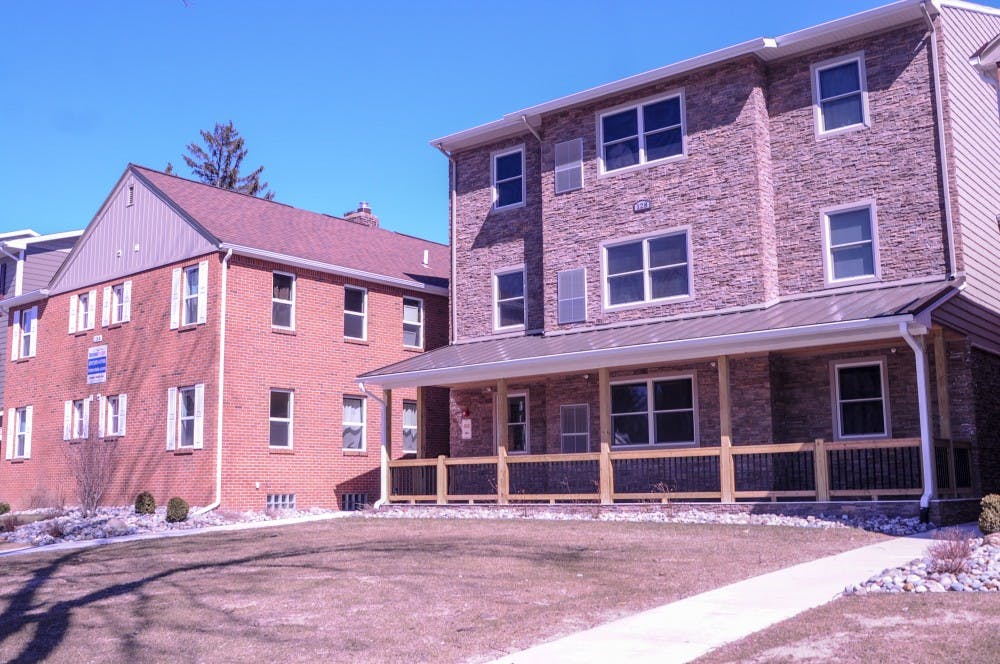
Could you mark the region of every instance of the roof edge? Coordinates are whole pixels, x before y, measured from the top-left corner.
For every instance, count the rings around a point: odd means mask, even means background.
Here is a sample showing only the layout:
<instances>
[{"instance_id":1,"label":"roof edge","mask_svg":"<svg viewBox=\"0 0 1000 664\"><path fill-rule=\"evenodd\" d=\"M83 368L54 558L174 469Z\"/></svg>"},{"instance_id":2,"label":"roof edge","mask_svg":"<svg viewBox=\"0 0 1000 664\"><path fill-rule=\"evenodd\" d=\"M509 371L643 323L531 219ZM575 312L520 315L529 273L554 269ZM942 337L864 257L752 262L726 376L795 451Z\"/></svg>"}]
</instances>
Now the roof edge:
<instances>
[{"instance_id":1,"label":"roof edge","mask_svg":"<svg viewBox=\"0 0 1000 664\"><path fill-rule=\"evenodd\" d=\"M7 311L11 308L40 301L48 298L51 292L47 289L40 289L9 298L0 301L0 309Z\"/></svg>"}]
</instances>

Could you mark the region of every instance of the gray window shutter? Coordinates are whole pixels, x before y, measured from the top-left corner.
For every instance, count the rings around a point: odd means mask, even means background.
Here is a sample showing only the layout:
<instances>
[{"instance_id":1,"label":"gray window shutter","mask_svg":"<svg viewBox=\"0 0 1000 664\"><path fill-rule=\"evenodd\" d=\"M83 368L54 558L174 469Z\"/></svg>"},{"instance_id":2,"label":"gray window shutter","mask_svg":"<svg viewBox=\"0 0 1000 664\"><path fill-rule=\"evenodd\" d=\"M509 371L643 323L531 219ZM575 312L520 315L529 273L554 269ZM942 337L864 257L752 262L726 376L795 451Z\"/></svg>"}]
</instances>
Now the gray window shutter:
<instances>
[{"instance_id":1,"label":"gray window shutter","mask_svg":"<svg viewBox=\"0 0 1000 664\"><path fill-rule=\"evenodd\" d=\"M555 144L555 193L562 193L583 188L583 153L582 138L571 140Z\"/></svg>"},{"instance_id":2,"label":"gray window shutter","mask_svg":"<svg viewBox=\"0 0 1000 664\"><path fill-rule=\"evenodd\" d=\"M586 273L585 268L578 268L559 272L557 276L558 304L558 320L560 324L586 321Z\"/></svg>"}]
</instances>

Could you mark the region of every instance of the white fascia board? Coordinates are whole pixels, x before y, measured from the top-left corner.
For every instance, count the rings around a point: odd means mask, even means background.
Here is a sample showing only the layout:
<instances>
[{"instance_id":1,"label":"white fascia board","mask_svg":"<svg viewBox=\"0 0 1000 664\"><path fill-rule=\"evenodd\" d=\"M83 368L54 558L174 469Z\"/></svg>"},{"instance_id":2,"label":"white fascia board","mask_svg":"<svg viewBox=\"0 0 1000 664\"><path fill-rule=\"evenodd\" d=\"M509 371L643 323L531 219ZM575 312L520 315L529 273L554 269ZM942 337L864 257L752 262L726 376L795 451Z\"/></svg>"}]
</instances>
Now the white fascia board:
<instances>
[{"instance_id":1,"label":"white fascia board","mask_svg":"<svg viewBox=\"0 0 1000 664\"><path fill-rule=\"evenodd\" d=\"M56 233L45 235L37 235L33 237L13 240L6 243L10 247L22 250L26 249L28 245L46 242L79 237L83 234L84 230L75 230L64 232Z\"/></svg>"},{"instance_id":2,"label":"white fascia board","mask_svg":"<svg viewBox=\"0 0 1000 664\"><path fill-rule=\"evenodd\" d=\"M938 8L945 7L970 11L993 16L1000 16L1000 8L992 7L961 0L931 0L930 4Z\"/></svg>"},{"instance_id":3,"label":"white fascia board","mask_svg":"<svg viewBox=\"0 0 1000 664\"><path fill-rule=\"evenodd\" d=\"M393 374L363 376L358 380L388 388L457 384L495 380L501 378L518 378L596 369L680 361L730 354L740 354L899 338L900 323L908 324L913 321L913 315L906 315L830 323L646 344L635 346L595 349L550 356L490 362L478 364Z\"/></svg>"},{"instance_id":4,"label":"white fascia board","mask_svg":"<svg viewBox=\"0 0 1000 664\"><path fill-rule=\"evenodd\" d=\"M37 237L40 234L31 229L21 229L23 230L12 231L0 233L0 242L6 243L10 241L6 239L9 238Z\"/></svg>"},{"instance_id":5,"label":"white fascia board","mask_svg":"<svg viewBox=\"0 0 1000 664\"><path fill-rule=\"evenodd\" d=\"M2 300L0 300L0 309L7 311L11 308L29 304L46 299L50 294L49 289L40 289Z\"/></svg>"},{"instance_id":6,"label":"white fascia board","mask_svg":"<svg viewBox=\"0 0 1000 664\"><path fill-rule=\"evenodd\" d=\"M374 273L327 263L229 243L221 243L218 248L224 252L232 249L234 254L316 271L348 277L354 279L376 283L438 295L448 296L448 289L429 285L416 281Z\"/></svg>"}]
</instances>

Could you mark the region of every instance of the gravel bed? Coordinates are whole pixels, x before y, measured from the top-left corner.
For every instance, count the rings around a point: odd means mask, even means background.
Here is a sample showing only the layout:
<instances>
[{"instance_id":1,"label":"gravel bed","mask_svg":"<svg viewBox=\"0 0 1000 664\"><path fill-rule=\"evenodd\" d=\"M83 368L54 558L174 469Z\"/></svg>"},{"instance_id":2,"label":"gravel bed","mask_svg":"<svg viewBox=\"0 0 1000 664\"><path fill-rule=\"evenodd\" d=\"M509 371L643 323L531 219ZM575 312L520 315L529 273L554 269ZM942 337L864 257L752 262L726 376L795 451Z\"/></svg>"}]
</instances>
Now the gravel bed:
<instances>
[{"instance_id":1,"label":"gravel bed","mask_svg":"<svg viewBox=\"0 0 1000 664\"><path fill-rule=\"evenodd\" d=\"M563 510L534 505L529 507L486 507L430 508L398 506L384 507L376 511L365 511L363 515L373 518L475 518L565 520L585 520L706 524L784 526L806 528L854 528L896 536L910 535L934 529L934 524L920 522L918 518L908 518L877 516L821 515L804 517L772 514L720 513L696 508L676 511L668 510Z\"/></svg>"},{"instance_id":2,"label":"gravel bed","mask_svg":"<svg viewBox=\"0 0 1000 664\"><path fill-rule=\"evenodd\" d=\"M36 546L44 546L61 542L79 541L145 533L197 529L228 524L265 521L329 513L333 511L315 508L307 510L282 510L270 512L238 512L218 510L199 515L195 514L197 508L191 508L188 520L171 524L166 521L166 509L160 506L153 515L136 514L133 507L100 507L94 516L85 518L78 508L54 510L35 510L22 512L15 516L30 517L47 517L21 526L12 532L0 534L0 541Z\"/></svg>"},{"instance_id":3,"label":"gravel bed","mask_svg":"<svg viewBox=\"0 0 1000 664\"><path fill-rule=\"evenodd\" d=\"M913 592L917 593L936 592L1000 592L1000 533L981 538L971 538L972 553L964 572L954 573L938 571L929 555L919 559L915 559L903 566L886 569L862 583L850 585L845 588L844 594L857 595Z\"/></svg>"}]
</instances>

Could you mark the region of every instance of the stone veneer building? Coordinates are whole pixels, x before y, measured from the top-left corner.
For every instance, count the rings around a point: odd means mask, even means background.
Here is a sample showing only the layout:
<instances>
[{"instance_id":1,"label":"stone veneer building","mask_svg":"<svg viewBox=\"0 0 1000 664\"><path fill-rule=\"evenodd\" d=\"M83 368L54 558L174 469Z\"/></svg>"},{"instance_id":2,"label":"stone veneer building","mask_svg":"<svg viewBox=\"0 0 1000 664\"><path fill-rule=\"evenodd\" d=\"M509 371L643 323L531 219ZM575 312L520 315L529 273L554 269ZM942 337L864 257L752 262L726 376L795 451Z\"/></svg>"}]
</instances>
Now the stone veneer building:
<instances>
[{"instance_id":1,"label":"stone veneer building","mask_svg":"<svg viewBox=\"0 0 1000 664\"><path fill-rule=\"evenodd\" d=\"M9 312L5 454L0 467L0 498L17 509L76 500L64 449L87 440L116 445L116 475L103 501L112 504L130 503L141 490L151 491L159 503L177 494L194 505L246 509L361 506L378 492L379 443L385 410L353 380L357 374L446 344L448 247L381 229L367 205L338 219L129 165L61 268L42 286L3 301ZM446 444L447 431L436 430L428 412L447 412L447 392L398 390L391 401L391 427L407 440L396 456Z\"/></svg>"},{"instance_id":2,"label":"stone veneer building","mask_svg":"<svg viewBox=\"0 0 1000 664\"><path fill-rule=\"evenodd\" d=\"M387 387L446 386L451 389L451 457L483 457L480 465L441 460L436 483L426 462L393 463L390 493L398 500L597 498L604 501L666 497L733 500L917 497L924 508L934 496L1000 490L1000 128L997 63L1000 53L1000 10L965 3L904 1L776 38L757 39L509 114L499 120L433 141L450 163L452 262L451 345L362 376L362 381ZM578 455L565 461L527 458L539 454ZM778 443L793 446L755 450L745 446Z\"/></svg>"}]
</instances>

